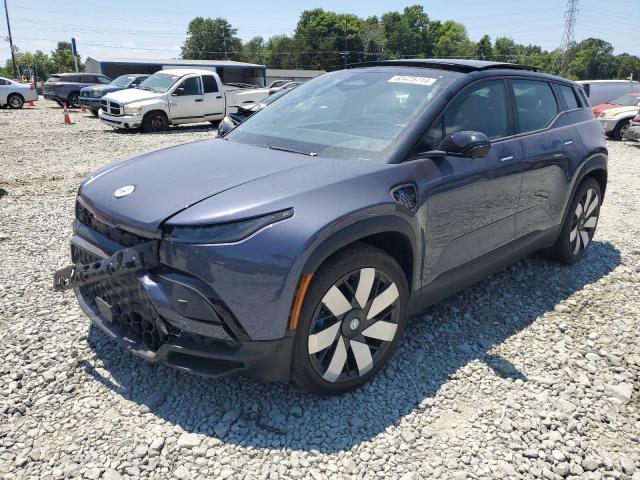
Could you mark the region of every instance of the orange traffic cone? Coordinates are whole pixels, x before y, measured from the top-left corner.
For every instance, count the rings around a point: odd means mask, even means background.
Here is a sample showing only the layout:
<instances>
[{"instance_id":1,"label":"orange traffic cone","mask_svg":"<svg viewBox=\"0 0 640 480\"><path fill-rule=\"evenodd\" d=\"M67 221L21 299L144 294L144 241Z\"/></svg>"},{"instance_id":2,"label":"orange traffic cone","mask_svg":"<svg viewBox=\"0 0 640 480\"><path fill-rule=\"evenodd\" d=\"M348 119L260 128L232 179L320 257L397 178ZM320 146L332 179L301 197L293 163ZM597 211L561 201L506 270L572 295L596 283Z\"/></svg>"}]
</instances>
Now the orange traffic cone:
<instances>
[{"instance_id":1,"label":"orange traffic cone","mask_svg":"<svg viewBox=\"0 0 640 480\"><path fill-rule=\"evenodd\" d=\"M68 112L66 103L63 103L64 119L64 124L68 125L72 124L69 113Z\"/></svg>"}]
</instances>

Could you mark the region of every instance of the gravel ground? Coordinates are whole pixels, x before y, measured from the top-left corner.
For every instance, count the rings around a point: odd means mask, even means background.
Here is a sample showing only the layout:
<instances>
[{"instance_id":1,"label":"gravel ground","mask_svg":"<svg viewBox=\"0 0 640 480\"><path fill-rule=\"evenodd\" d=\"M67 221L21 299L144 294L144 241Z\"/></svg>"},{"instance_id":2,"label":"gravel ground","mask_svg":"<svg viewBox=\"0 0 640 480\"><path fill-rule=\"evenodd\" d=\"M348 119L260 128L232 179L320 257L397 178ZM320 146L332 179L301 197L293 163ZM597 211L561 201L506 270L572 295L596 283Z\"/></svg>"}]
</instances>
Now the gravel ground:
<instances>
[{"instance_id":1,"label":"gravel ground","mask_svg":"<svg viewBox=\"0 0 640 480\"><path fill-rule=\"evenodd\" d=\"M243 378L214 381L147 364L117 347L87 321L71 295L51 291L51 272L69 262L68 242L71 232L74 194L82 177L105 163L154 148L213 136L210 126L174 129L170 133L146 135L114 132L90 116L72 112L73 126L63 126L61 110L42 100L34 110L0 111L0 478L167 479L399 478L403 480L501 478L640 479L640 338L640 147L630 143L610 143L610 181L596 238L586 259L570 268L533 256L415 317L388 368L363 389L334 399L306 396L279 384L265 384Z\"/></svg>"}]
</instances>

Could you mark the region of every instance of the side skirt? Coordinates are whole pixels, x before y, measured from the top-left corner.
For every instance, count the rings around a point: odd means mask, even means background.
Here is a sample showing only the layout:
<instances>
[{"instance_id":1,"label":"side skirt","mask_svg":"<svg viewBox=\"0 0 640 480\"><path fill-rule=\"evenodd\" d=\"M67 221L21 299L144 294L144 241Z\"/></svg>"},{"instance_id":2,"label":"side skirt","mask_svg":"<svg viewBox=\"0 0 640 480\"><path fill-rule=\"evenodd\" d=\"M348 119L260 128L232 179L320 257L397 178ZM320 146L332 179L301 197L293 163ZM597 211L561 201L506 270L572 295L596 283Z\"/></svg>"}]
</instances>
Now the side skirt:
<instances>
[{"instance_id":1,"label":"side skirt","mask_svg":"<svg viewBox=\"0 0 640 480\"><path fill-rule=\"evenodd\" d=\"M475 260L444 273L422 288L419 293L414 294L415 300L410 302L410 314L416 314L430 306L439 302L480 281L494 273L537 251L554 246L563 225L559 225L550 229L531 233L491 252Z\"/></svg>"}]
</instances>

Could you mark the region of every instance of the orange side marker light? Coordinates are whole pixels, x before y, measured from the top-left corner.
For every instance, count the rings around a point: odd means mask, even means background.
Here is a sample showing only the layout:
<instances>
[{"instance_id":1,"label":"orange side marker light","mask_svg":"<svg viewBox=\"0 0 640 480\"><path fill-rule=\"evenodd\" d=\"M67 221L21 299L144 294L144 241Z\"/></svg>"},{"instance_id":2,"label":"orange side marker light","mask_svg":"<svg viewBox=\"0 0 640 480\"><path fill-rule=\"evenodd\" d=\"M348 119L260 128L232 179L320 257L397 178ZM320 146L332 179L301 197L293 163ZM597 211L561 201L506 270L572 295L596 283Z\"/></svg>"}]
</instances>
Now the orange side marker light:
<instances>
[{"instance_id":1,"label":"orange side marker light","mask_svg":"<svg viewBox=\"0 0 640 480\"><path fill-rule=\"evenodd\" d=\"M307 273L302 276L296 297L290 322L290 330L295 330L297 327L303 303L303 301L311 281L313 274L311 273Z\"/></svg>"}]
</instances>

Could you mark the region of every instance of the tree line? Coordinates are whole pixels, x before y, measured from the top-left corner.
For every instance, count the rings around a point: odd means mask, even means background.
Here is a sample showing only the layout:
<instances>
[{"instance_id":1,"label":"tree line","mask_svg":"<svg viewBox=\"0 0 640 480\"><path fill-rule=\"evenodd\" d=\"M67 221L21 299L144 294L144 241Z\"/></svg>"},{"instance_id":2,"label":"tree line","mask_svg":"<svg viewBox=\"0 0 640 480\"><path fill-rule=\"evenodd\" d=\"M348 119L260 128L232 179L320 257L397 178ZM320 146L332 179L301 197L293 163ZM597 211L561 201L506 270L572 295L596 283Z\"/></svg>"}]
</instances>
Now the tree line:
<instances>
[{"instance_id":1,"label":"tree line","mask_svg":"<svg viewBox=\"0 0 640 480\"><path fill-rule=\"evenodd\" d=\"M559 49L548 51L539 46L518 44L508 37L491 38L485 34L477 43L471 40L464 25L453 20L441 21L431 19L421 5L412 5L400 12L391 10L380 17L361 18L353 14L342 14L318 8L302 12L292 35L278 35L265 39L259 35L244 43L237 35L238 31L225 19L196 17L190 22L182 51L183 59L228 59L263 64L273 68L294 68L336 70L352 63L401 58L464 58L521 63L537 67L543 71L576 79L587 79L640 78L640 57L624 53L614 56L614 48L610 43L598 38L588 38L570 45L565 53Z\"/></svg>"},{"instance_id":2,"label":"tree line","mask_svg":"<svg viewBox=\"0 0 640 480\"><path fill-rule=\"evenodd\" d=\"M318 8L302 12L292 35L276 35L266 39L258 35L245 43L237 36L238 32L226 19L195 17L188 25L187 36L182 48L182 59L234 60L267 65L271 68L291 68L335 70L353 63L401 58L464 58L521 63L537 67L543 71L576 79L609 79L640 78L640 57L623 53L614 56L614 48L610 43L598 38L588 38L570 45L565 53L558 49L547 51L536 45L519 44L507 37L491 38L486 34L476 42L471 40L464 25L452 20L442 21L431 19L421 5L412 5L400 11L390 11L379 17L361 18L353 14L342 14ZM56 49L48 55L39 50L34 53L18 52L15 57L22 73L29 76L35 72L37 77L45 79L53 73L74 71L74 63L70 42L58 42ZM5 68L0 68L0 76L14 77L11 61L7 60Z\"/></svg>"}]
</instances>

